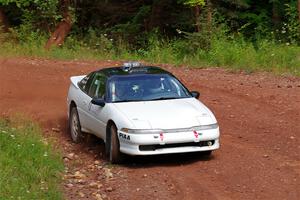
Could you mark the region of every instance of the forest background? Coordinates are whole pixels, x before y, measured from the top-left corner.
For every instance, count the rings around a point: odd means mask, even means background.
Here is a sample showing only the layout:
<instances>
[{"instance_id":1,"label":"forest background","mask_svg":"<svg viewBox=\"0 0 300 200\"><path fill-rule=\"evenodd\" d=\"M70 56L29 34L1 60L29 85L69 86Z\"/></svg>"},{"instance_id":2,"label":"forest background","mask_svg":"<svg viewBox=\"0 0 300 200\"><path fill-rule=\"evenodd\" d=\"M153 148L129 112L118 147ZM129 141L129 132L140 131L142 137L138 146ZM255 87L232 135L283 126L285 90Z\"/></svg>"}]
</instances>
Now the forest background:
<instances>
[{"instance_id":1,"label":"forest background","mask_svg":"<svg viewBox=\"0 0 300 200\"><path fill-rule=\"evenodd\" d=\"M154 63L168 63L172 64L199 67L219 66L237 70L244 70L250 73L257 70L270 71L281 74L300 75L300 0L149 0L46 0L0 0L0 56L21 56L42 57L60 59L105 59L142 60Z\"/></svg>"}]
</instances>

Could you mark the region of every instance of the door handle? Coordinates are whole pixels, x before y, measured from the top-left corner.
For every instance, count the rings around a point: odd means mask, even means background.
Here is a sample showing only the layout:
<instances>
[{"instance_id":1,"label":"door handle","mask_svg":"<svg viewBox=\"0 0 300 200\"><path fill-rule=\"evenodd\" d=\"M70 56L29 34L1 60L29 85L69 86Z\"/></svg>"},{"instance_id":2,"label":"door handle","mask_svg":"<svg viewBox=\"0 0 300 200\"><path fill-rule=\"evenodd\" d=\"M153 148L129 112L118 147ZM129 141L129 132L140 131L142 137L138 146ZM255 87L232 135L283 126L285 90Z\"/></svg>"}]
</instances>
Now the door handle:
<instances>
[{"instance_id":1,"label":"door handle","mask_svg":"<svg viewBox=\"0 0 300 200\"><path fill-rule=\"evenodd\" d=\"M92 103L90 102L88 106L88 110L91 110Z\"/></svg>"}]
</instances>

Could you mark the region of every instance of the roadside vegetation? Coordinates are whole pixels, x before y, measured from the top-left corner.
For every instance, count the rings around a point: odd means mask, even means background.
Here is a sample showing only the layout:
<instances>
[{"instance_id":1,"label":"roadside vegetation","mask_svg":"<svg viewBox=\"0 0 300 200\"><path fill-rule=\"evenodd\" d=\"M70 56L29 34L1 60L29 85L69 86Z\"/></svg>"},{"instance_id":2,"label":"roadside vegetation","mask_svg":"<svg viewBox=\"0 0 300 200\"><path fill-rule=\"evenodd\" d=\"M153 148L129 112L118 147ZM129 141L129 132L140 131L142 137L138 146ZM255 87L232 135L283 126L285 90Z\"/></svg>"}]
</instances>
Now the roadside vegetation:
<instances>
[{"instance_id":1,"label":"roadside vegetation","mask_svg":"<svg viewBox=\"0 0 300 200\"><path fill-rule=\"evenodd\" d=\"M123 43L115 45L109 44L110 49L104 48L94 48L87 44L83 43L76 39L68 38L63 47L46 50L43 47L43 42L45 42L45 38L41 38L20 44L8 43L3 44L0 50L1 57L38 57L54 59L58 59L99 60L107 59L116 60L142 60L154 63L167 63L179 66L199 67L203 68L210 67L223 67L234 70L244 70L248 73L255 71L267 71L274 72L278 74L296 75L300 76L300 47L295 45L277 44L273 41L263 40L257 42L258 49L255 48L251 42L246 41L242 38L231 40L221 37L217 37L211 40L211 46L208 51L200 49L191 49L190 43L184 40L175 40L169 41L165 40L159 41L154 41L145 49L132 50L127 48ZM104 40L101 37L95 39Z\"/></svg>"},{"instance_id":2,"label":"roadside vegetation","mask_svg":"<svg viewBox=\"0 0 300 200\"><path fill-rule=\"evenodd\" d=\"M0 199L47 199L51 200L62 199L62 193L59 185L61 180L60 175L63 169L63 163L58 153L54 151L51 147L42 137L40 128L36 124L21 117L15 117L12 119L0 119Z\"/></svg>"},{"instance_id":3,"label":"roadside vegetation","mask_svg":"<svg viewBox=\"0 0 300 200\"><path fill-rule=\"evenodd\" d=\"M2 21L2 34L0 30L0 56L5 57L23 56L52 58L57 59L88 59L99 60L103 59L122 60L142 60L157 63L168 63L180 66L205 67L223 67L235 70L244 70L249 73L253 71L271 71L279 74L296 75L300 76L300 0L266 0L257 2L253 0L199 0L130 1L121 0L111 1L65 1L53 0L45 2L38 0L23 1L19 0L8 1L0 0L0 26Z\"/></svg>"}]
</instances>

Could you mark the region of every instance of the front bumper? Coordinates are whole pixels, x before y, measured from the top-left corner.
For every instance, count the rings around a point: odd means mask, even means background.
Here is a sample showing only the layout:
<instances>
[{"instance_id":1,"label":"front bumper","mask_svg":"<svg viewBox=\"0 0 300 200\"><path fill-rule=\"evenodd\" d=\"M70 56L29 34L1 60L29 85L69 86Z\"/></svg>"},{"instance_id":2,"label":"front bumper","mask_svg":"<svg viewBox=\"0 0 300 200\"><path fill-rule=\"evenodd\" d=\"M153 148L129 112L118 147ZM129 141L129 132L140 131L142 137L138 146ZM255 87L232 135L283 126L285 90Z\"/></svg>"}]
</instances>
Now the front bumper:
<instances>
[{"instance_id":1,"label":"front bumper","mask_svg":"<svg viewBox=\"0 0 300 200\"><path fill-rule=\"evenodd\" d=\"M219 128L213 129L200 131L194 132L196 131L181 132L154 134L130 134L122 131L118 131L118 135L120 143L120 151L126 154L133 155L148 155L167 154L178 153L193 152L208 151L215 150L219 148L219 139L220 135Z\"/></svg>"}]
</instances>

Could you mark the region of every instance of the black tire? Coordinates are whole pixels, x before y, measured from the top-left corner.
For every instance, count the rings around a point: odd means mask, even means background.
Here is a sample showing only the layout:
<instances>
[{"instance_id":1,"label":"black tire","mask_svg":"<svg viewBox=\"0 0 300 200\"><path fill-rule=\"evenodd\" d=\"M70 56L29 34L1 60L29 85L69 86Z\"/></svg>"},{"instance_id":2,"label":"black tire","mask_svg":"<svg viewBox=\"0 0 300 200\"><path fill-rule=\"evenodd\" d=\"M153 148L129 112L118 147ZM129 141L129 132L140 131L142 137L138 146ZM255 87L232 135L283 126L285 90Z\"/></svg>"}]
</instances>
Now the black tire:
<instances>
[{"instance_id":1,"label":"black tire","mask_svg":"<svg viewBox=\"0 0 300 200\"><path fill-rule=\"evenodd\" d=\"M69 128L71 137L73 142L75 143L79 143L81 142L83 138L83 134L81 130L81 127L78 114L77 109L76 107L72 107L70 114L69 121Z\"/></svg>"},{"instance_id":2,"label":"black tire","mask_svg":"<svg viewBox=\"0 0 300 200\"><path fill-rule=\"evenodd\" d=\"M122 160L122 153L120 151L120 146L118 137L117 133L117 129L115 125L112 124L109 129L110 133L110 139L108 140L106 145L109 145L109 161L113 164L117 164L121 162Z\"/></svg>"}]
</instances>

